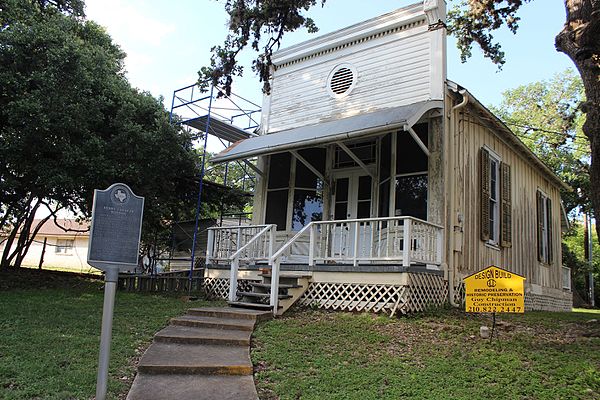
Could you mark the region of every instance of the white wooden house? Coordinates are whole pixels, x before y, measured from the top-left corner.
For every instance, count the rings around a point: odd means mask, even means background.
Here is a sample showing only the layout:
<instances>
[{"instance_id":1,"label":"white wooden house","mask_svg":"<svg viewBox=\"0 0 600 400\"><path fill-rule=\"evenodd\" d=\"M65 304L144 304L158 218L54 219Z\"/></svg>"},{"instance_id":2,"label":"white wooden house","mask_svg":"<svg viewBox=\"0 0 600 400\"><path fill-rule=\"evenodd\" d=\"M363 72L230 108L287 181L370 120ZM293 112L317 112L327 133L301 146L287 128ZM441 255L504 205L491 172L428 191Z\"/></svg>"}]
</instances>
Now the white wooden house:
<instances>
[{"instance_id":1,"label":"white wooden house","mask_svg":"<svg viewBox=\"0 0 600 400\"><path fill-rule=\"evenodd\" d=\"M460 303L463 277L494 264L526 277L526 304L529 309L568 310L571 306L569 272L561 266L561 204L559 190L564 184L491 112L464 88L446 79L446 52L445 5L443 0L428 0L279 51L273 56L272 91L264 100L260 136L242 140L213 158L214 163L257 158L258 172L252 226L213 228L209 236L206 277L207 289L242 306L258 302L282 312L294 302L331 309L413 312L446 302Z\"/></svg>"}]
</instances>

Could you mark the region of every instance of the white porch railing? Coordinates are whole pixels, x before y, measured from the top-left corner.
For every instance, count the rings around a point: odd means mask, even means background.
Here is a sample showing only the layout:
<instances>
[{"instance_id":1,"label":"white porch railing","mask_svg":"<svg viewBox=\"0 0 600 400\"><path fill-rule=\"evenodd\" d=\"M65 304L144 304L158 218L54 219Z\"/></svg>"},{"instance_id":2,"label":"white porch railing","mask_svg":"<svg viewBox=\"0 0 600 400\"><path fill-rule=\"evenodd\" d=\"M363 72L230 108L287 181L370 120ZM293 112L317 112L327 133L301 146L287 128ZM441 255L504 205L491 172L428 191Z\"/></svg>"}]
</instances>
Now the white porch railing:
<instances>
[{"instance_id":1,"label":"white porch railing","mask_svg":"<svg viewBox=\"0 0 600 400\"><path fill-rule=\"evenodd\" d=\"M275 232L275 225L241 225L239 226L213 227L208 229L208 235L206 261L207 264L229 264L234 254L240 258L248 262L259 261L268 261L273 250L274 241L271 237ZM264 233L272 232L268 235Z\"/></svg>"},{"instance_id":2,"label":"white porch railing","mask_svg":"<svg viewBox=\"0 0 600 400\"><path fill-rule=\"evenodd\" d=\"M271 268L271 292L270 305L276 314L278 305L279 281L280 266L282 262L305 263L313 267L316 263L348 263L357 266L361 263L395 262L407 267L415 263L440 265L442 261L443 241L443 230L442 226L412 217L388 217L384 218L359 219L332 221L314 221L308 224L274 253L275 237L275 225L242 226L210 228L208 232L207 264L227 263L231 266L229 300L236 301L237 277L240 261L248 262L267 261Z\"/></svg>"},{"instance_id":3,"label":"white porch railing","mask_svg":"<svg viewBox=\"0 0 600 400\"><path fill-rule=\"evenodd\" d=\"M442 261L443 242L443 230L442 226L412 217L389 217L385 218L358 219L334 221L318 221L312 222L301 230L276 253L286 262L304 262L313 267L316 263L350 263L357 267L359 263L395 262L407 267L415 263L440 265Z\"/></svg>"},{"instance_id":4,"label":"white porch railing","mask_svg":"<svg viewBox=\"0 0 600 400\"><path fill-rule=\"evenodd\" d=\"M225 261L231 265L230 274L229 301L234 302L237 297L237 279L240 261L242 258L245 262L268 261L272 257L275 240L276 225L266 225L223 227L209 228L208 233L207 254L206 259L208 264L216 264Z\"/></svg>"},{"instance_id":5,"label":"white porch railing","mask_svg":"<svg viewBox=\"0 0 600 400\"><path fill-rule=\"evenodd\" d=\"M562 267L562 285L563 289L571 290L571 269L567 267Z\"/></svg>"}]
</instances>

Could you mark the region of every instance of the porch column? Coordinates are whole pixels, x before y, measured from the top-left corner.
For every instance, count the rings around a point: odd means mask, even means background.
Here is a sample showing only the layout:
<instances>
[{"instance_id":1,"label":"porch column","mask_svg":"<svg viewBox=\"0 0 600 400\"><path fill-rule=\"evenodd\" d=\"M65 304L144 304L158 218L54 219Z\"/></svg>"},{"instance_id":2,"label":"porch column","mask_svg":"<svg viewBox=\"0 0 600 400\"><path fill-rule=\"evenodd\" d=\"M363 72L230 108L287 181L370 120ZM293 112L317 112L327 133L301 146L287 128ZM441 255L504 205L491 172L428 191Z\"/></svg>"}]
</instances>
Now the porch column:
<instances>
[{"instance_id":1,"label":"porch column","mask_svg":"<svg viewBox=\"0 0 600 400\"><path fill-rule=\"evenodd\" d=\"M431 118L429 121L428 140L429 153L428 166L428 208L427 213L429 221L437 224L444 225L445 203L444 199L446 190L444 186L444 156L443 152L444 148L443 116Z\"/></svg>"}]
</instances>

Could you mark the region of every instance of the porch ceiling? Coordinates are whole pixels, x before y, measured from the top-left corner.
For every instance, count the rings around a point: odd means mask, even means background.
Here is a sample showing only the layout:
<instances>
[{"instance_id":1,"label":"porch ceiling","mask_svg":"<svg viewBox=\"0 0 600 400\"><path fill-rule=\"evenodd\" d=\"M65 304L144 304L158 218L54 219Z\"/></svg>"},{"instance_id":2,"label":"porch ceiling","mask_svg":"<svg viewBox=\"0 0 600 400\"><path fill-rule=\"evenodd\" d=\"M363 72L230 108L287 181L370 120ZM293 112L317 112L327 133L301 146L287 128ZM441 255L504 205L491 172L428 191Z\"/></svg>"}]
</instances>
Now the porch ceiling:
<instances>
[{"instance_id":1,"label":"porch ceiling","mask_svg":"<svg viewBox=\"0 0 600 400\"><path fill-rule=\"evenodd\" d=\"M226 149L212 158L211 162L216 163L243 159L318 145L359 137L383 130L410 127L416 123L425 113L433 109L443 109L443 102L439 100L431 100L354 116L326 122L316 125L304 126L274 133L241 140Z\"/></svg>"}]
</instances>

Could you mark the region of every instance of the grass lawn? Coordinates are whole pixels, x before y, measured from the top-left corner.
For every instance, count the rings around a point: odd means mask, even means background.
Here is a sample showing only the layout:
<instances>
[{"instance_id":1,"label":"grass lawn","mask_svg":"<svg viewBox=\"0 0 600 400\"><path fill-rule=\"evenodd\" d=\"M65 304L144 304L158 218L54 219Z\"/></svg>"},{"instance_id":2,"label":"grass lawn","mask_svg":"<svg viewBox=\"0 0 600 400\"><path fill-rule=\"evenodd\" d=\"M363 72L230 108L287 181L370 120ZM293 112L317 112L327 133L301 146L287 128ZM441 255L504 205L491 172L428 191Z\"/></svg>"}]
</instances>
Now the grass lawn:
<instances>
[{"instance_id":1,"label":"grass lawn","mask_svg":"<svg viewBox=\"0 0 600 400\"><path fill-rule=\"evenodd\" d=\"M491 315L466 314L458 311L446 311L417 316L394 318L364 314L334 313L306 310L292 312L281 318L261 324L255 333L252 355L261 399L539 399L600 399L600 314L587 312L561 313L529 312L523 315L507 314L498 315L497 336L492 341L479 338L479 326L491 326Z\"/></svg>"},{"instance_id":2,"label":"grass lawn","mask_svg":"<svg viewBox=\"0 0 600 400\"><path fill-rule=\"evenodd\" d=\"M103 301L102 281L86 280L49 272L23 270L10 273L0 272L0 399L91 399L95 395L100 329ZM110 366L109 395L110 399L125 398L134 377L136 360L150 343L155 332L167 324L171 317L183 314L186 308L207 305L206 301L187 302L176 297L117 292L115 306Z\"/></svg>"}]
</instances>

